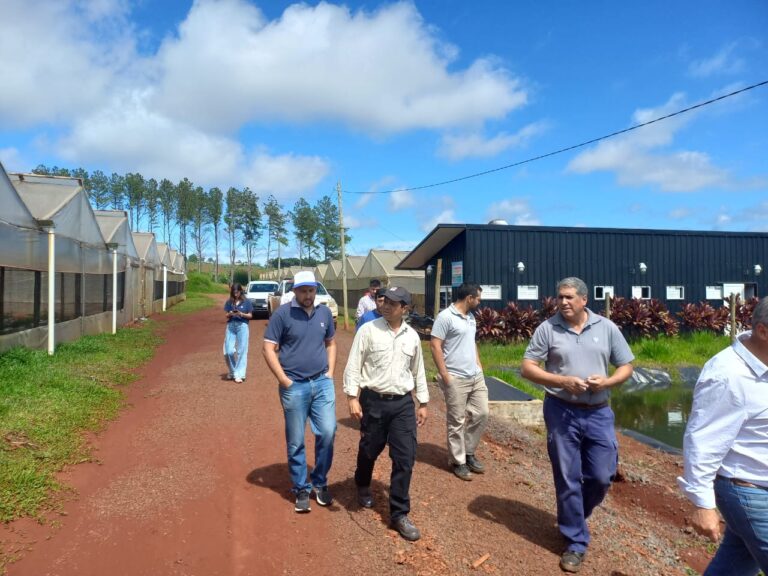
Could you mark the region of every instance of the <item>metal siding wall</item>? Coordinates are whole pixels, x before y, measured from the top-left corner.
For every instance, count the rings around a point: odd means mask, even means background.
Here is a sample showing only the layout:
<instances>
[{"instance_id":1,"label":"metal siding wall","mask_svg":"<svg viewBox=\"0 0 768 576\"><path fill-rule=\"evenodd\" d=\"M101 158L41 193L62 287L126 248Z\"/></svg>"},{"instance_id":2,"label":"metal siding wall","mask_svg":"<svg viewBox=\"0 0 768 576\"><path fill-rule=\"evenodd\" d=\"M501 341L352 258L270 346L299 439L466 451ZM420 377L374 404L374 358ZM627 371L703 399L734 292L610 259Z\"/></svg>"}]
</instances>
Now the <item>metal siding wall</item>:
<instances>
[{"instance_id":1,"label":"metal siding wall","mask_svg":"<svg viewBox=\"0 0 768 576\"><path fill-rule=\"evenodd\" d=\"M465 280L486 284L502 284L502 301L487 301L487 305L497 308L505 307L507 300L517 300L517 285L538 285L540 297L554 296L557 281L567 276L580 276L590 287L590 305L597 309L603 302L592 302L594 285L613 285L617 296L630 298L632 285L651 286L651 296L662 301L675 313L681 304L705 300L705 286L721 284L725 282L756 283L758 296L765 296L768 271L768 235L734 236L723 234L648 232L639 233L605 230L551 230L485 227L470 227L450 243L430 263L435 266L437 257L443 258L442 286L451 284L451 261L463 261ZM685 287L684 301L666 301L666 286L681 285ZM428 305L434 301L433 277L428 277L425 291ZM767 268L757 277L754 273L755 263ZM640 274L638 266L641 261L647 265L647 274ZM518 262L525 263L525 271L520 275L515 267ZM538 302L522 301L537 306Z\"/></svg>"}]
</instances>

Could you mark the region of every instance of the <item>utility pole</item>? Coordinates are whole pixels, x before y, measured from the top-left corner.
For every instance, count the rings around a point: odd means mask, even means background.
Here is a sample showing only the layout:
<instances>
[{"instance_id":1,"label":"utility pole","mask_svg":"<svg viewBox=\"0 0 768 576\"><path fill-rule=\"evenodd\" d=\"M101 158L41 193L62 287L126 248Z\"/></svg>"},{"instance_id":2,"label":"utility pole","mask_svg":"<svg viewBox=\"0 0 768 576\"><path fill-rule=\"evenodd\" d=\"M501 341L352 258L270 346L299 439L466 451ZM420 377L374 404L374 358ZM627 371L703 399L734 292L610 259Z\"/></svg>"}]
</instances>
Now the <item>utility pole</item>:
<instances>
[{"instance_id":1,"label":"utility pole","mask_svg":"<svg viewBox=\"0 0 768 576\"><path fill-rule=\"evenodd\" d=\"M336 186L339 215L339 221L341 244L341 261L342 281L343 303L344 325L345 330L348 330L348 304L347 281L346 267L345 246L345 234L343 220L342 198L340 181L337 181L337 186Z\"/></svg>"}]
</instances>

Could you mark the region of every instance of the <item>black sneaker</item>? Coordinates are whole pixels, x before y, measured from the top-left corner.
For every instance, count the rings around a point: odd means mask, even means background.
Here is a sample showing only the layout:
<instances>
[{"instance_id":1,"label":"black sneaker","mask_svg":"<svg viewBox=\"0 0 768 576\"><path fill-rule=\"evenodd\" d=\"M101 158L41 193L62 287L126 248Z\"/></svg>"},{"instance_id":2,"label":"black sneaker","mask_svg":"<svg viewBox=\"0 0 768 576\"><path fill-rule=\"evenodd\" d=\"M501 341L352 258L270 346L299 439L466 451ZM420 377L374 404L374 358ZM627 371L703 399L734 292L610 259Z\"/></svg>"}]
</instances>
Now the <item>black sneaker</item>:
<instances>
[{"instance_id":1,"label":"black sneaker","mask_svg":"<svg viewBox=\"0 0 768 576\"><path fill-rule=\"evenodd\" d=\"M479 474L483 474L485 471L485 466L473 455L466 454L466 463L471 472Z\"/></svg>"},{"instance_id":2,"label":"black sneaker","mask_svg":"<svg viewBox=\"0 0 768 576\"><path fill-rule=\"evenodd\" d=\"M307 490L300 490L297 495L295 505L295 511L298 513L306 513L310 512L311 508L310 503L310 492Z\"/></svg>"},{"instance_id":3,"label":"black sneaker","mask_svg":"<svg viewBox=\"0 0 768 576\"><path fill-rule=\"evenodd\" d=\"M466 481L472 481L472 475L469 468L466 464L453 464L453 473L459 478Z\"/></svg>"},{"instance_id":4,"label":"black sneaker","mask_svg":"<svg viewBox=\"0 0 768 576\"><path fill-rule=\"evenodd\" d=\"M359 505L364 508L372 508L374 503L371 490L369 486L357 486L357 500Z\"/></svg>"},{"instance_id":5,"label":"black sneaker","mask_svg":"<svg viewBox=\"0 0 768 576\"><path fill-rule=\"evenodd\" d=\"M329 506L333 502L333 498L330 493L327 486L321 487L314 487L314 491L317 503L322 506Z\"/></svg>"},{"instance_id":6,"label":"black sneaker","mask_svg":"<svg viewBox=\"0 0 768 576\"><path fill-rule=\"evenodd\" d=\"M409 541L416 541L420 539L420 531L411 521L407 516L403 516L394 520L390 523L390 527L395 530L405 539Z\"/></svg>"},{"instance_id":7,"label":"black sneaker","mask_svg":"<svg viewBox=\"0 0 768 576\"><path fill-rule=\"evenodd\" d=\"M579 552L568 550L562 554L560 561L560 568L566 572L575 573L579 571L582 565L585 556L585 552Z\"/></svg>"}]
</instances>

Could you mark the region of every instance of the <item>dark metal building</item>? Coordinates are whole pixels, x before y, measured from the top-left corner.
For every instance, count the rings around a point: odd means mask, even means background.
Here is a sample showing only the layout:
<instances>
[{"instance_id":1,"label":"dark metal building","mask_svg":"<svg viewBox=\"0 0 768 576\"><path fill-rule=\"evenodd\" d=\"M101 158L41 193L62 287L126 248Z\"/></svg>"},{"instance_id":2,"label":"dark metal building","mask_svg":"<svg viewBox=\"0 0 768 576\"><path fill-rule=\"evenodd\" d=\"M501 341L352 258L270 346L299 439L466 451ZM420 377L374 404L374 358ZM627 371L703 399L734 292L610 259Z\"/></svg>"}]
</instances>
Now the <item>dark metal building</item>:
<instances>
[{"instance_id":1,"label":"dark metal building","mask_svg":"<svg viewBox=\"0 0 768 576\"><path fill-rule=\"evenodd\" d=\"M768 263L768 233L719 232L526 226L493 223L486 225L462 224L441 224L435 227L399 265L399 269L426 271L425 280L426 303L435 302L435 277L441 260L440 282L443 304L462 281L477 282L483 286L483 305L501 309L509 300L537 307L542 297L554 296L557 282L564 277L575 276L582 278L590 288L590 306L597 309L607 293L627 298L660 299L672 310L678 310L683 303L707 301L716 306L731 293L738 293L745 299L766 294L768 283L763 267Z\"/></svg>"}]
</instances>

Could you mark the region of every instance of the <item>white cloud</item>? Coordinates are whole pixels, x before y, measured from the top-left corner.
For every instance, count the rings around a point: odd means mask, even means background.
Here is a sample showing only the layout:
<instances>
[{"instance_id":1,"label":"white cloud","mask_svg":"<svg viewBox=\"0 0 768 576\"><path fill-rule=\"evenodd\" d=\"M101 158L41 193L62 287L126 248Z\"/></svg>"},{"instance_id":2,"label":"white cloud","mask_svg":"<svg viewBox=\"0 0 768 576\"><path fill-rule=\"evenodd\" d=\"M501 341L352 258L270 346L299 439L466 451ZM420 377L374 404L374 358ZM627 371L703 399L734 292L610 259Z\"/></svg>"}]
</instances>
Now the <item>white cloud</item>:
<instances>
[{"instance_id":1,"label":"white cloud","mask_svg":"<svg viewBox=\"0 0 768 576\"><path fill-rule=\"evenodd\" d=\"M668 153L653 153L658 149L667 147L673 142L676 132L695 117L695 113L689 113L638 129L630 133L600 142L594 147L576 156L567 167L568 171L583 174L599 171L615 172L618 183L623 186L655 186L666 192L689 192L712 187L728 187L732 185L728 172L714 165L708 155L702 152L681 150ZM633 124L642 123L670 113L685 106L684 96L675 93L663 106L656 109L643 109L636 111L633 117Z\"/></svg>"},{"instance_id":2,"label":"white cloud","mask_svg":"<svg viewBox=\"0 0 768 576\"><path fill-rule=\"evenodd\" d=\"M2 15L0 19L0 76L6 80L0 93L0 124L13 127L26 127L39 123L64 123L96 108L115 87L132 76L133 64L138 63L131 36L132 30L123 20L124 10L118 7L122 3L101 0L96 5L84 1L64 0L53 2L30 2L26 0L3 0ZM99 40L104 30L109 30L109 43ZM118 72L125 75L121 81Z\"/></svg>"},{"instance_id":3,"label":"white cloud","mask_svg":"<svg viewBox=\"0 0 768 576\"><path fill-rule=\"evenodd\" d=\"M230 131L251 120L300 122L338 120L356 129L377 133L390 133L412 129L438 129L480 124L489 119L498 119L527 102L527 94L521 83L491 59L477 59L464 69L453 69L458 49L438 39L412 3L403 2L385 6L373 12L351 12L347 7L321 3L315 6L296 4L289 6L278 20L267 21L261 12L244 0L200 0L193 5L177 36L167 39L157 54L161 80L155 103L164 113L211 130Z\"/></svg>"},{"instance_id":4,"label":"white cloud","mask_svg":"<svg viewBox=\"0 0 768 576\"><path fill-rule=\"evenodd\" d=\"M457 221L454 214L454 210L449 208L442 211L438 214L427 220L422 220L421 229L425 232L429 232L436 226L439 224L456 223Z\"/></svg>"},{"instance_id":5,"label":"white cloud","mask_svg":"<svg viewBox=\"0 0 768 576\"><path fill-rule=\"evenodd\" d=\"M768 200L744 209L741 213L739 220L747 224L747 228L754 231L768 231ZM767 267L764 263L763 267Z\"/></svg>"},{"instance_id":6,"label":"white cloud","mask_svg":"<svg viewBox=\"0 0 768 576\"><path fill-rule=\"evenodd\" d=\"M735 55L739 42L733 42L721 48L716 54L711 57L691 62L689 66L689 74L695 77L709 77L718 74L735 74L743 71L745 67L744 60Z\"/></svg>"},{"instance_id":7,"label":"white cloud","mask_svg":"<svg viewBox=\"0 0 768 576\"><path fill-rule=\"evenodd\" d=\"M533 213L533 211L529 204L527 199L507 199L491 204L487 212L487 220L502 219L514 225L539 225L540 221Z\"/></svg>"},{"instance_id":8,"label":"white cloud","mask_svg":"<svg viewBox=\"0 0 768 576\"><path fill-rule=\"evenodd\" d=\"M688 208L677 208L669 211L668 216L669 218L677 220L688 218L692 215L692 211Z\"/></svg>"},{"instance_id":9,"label":"white cloud","mask_svg":"<svg viewBox=\"0 0 768 576\"><path fill-rule=\"evenodd\" d=\"M0 148L0 161L7 172L11 172L15 171L24 172L31 170L22 159L18 150L14 147L7 147L5 148Z\"/></svg>"},{"instance_id":10,"label":"white cloud","mask_svg":"<svg viewBox=\"0 0 768 576\"><path fill-rule=\"evenodd\" d=\"M474 157L489 157L494 156L510 148L525 146L533 138L544 132L548 127L543 121L529 124L514 134L502 132L491 138L485 138L481 133L473 133L462 135L445 135L442 139L438 154L453 161Z\"/></svg>"},{"instance_id":11,"label":"white cloud","mask_svg":"<svg viewBox=\"0 0 768 576\"><path fill-rule=\"evenodd\" d=\"M389 195L389 207L391 211L398 211L411 206L415 205L415 200L411 192L404 190L397 190Z\"/></svg>"},{"instance_id":12,"label":"white cloud","mask_svg":"<svg viewBox=\"0 0 768 576\"><path fill-rule=\"evenodd\" d=\"M166 178L176 181L186 176L196 184L207 186L246 186L261 194L274 194L276 198L282 199L313 188L328 172L328 164L319 157L288 154L270 155L262 150L247 153L239 142L226 137L211 135L147 109L148 92L135 92L128 97L115 99L110 107L101 109L91 116L75 123L71 132L56 143L57 153L63 158L77 164L91 163L108 165L118 172L141 172L145 177Z\"/></svg>"}]
</instances>

